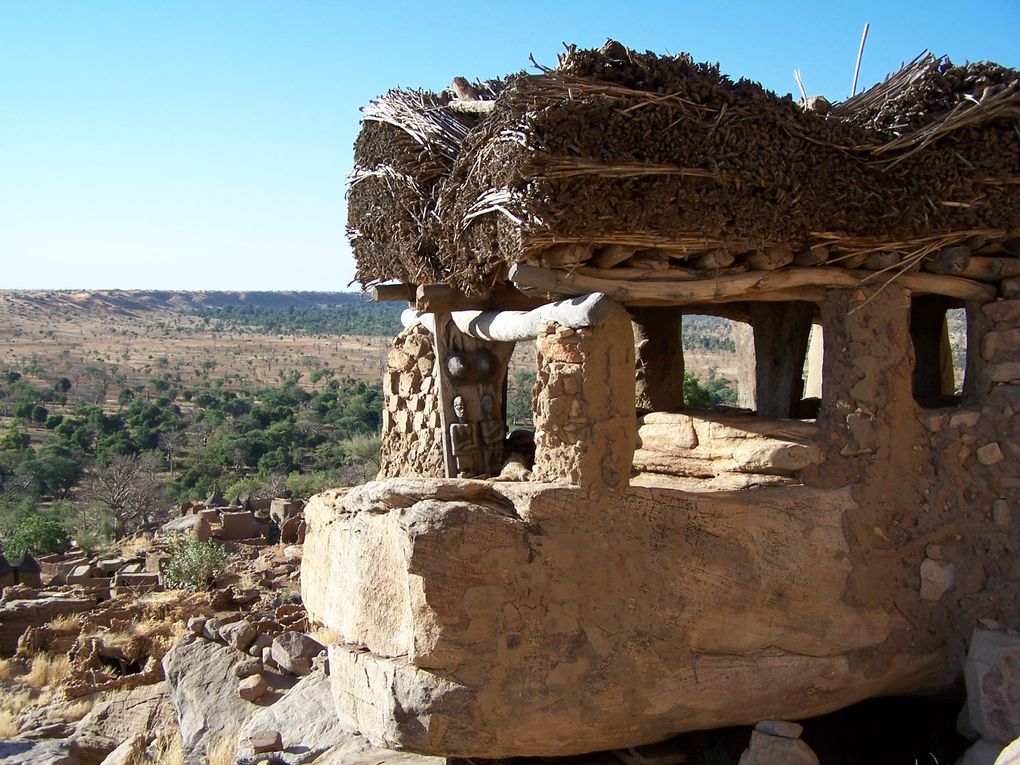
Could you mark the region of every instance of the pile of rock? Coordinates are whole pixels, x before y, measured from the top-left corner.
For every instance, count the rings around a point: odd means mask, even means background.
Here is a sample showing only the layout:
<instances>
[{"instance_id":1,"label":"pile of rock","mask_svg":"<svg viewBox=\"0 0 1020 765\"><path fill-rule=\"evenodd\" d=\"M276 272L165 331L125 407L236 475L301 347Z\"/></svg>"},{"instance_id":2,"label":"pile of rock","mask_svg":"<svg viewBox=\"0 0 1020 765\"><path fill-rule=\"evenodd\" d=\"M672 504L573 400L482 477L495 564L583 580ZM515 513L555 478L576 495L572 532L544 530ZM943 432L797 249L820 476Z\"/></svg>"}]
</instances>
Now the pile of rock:
<instances>
[{"instance_id":1,"label":"pile of rock","mask_svg":"<svg viewBox=\"0 0 1020 765\"><path fill-rule=\"evenodd\" d=\"M246 614L231 614L211 617L194 617L188 620L188 630L198 638L220 642L252 658L239 662L233 671L238 679L237 695L248 701L255 701L263 697L270 687L264 674L271 671L282 675L305 676L311 672L313 659L326 650L322 645L301 631L307 628L307 618L302 606L294 604L283 604L271 614L257 612Z\"/></svg>"}]
</instances>

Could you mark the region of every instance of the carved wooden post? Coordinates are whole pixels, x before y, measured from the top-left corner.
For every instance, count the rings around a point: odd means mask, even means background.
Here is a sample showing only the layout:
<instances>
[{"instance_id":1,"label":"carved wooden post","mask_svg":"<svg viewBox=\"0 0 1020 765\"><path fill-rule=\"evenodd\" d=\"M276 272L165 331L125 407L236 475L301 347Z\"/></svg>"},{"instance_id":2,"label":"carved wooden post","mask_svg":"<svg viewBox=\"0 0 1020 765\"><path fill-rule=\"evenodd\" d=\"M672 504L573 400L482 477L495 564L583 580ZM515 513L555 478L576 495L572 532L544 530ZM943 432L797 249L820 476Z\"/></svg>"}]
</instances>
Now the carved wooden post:
<instances>
[{"instance_id":1,"label":"carved wooden post","mask_svg":"<svg viewBox=\"0 0 1020 765\"><path fill-rule=\"evenodd\" d=\"M493 342L476 339L459 331L450 314L434 314L434 330L436 358L435 374L438 382L440 421L442 425L444 464L447 477L472 477L498 474L502 460L502 446L505 435L505 400L507 367L515 344L511 342Z\"/></svg>"},{"instance_id":2,"label":"carved wooden post","mask_svg":"<svg viewBox=\"0 0 1020 765\"><path fill-rule=\"evenodd\" d=\"M682 315L677 308L635 308L630 311L636 351L636 402L638 411L644 413L652 411L678 411L683 408L683 390L684 362L681 338Z\"/></svg>"},{"instance_id":3,"label":"carved wooden post","mask_svg":"<svg viewBox=\"0 0 1020 765\"><path fill-rule=\"evenodd\" d=\"M948 338L948 329L945 316L948 305L947 299L937 295L913 296L910 314L910 333L914 348L913 393L916 400L954 394L951 354ZM948 365L948 376L945 371Z\"/></svg>"},{"instance_id":4,"label":"carved wooden post","mask_svg":"<svg viewBox=\"0 0 1020 765\"><path fill-rule=\"evenodd\" d=\"M759 416L778 418L789 418L796 404L800 400L803 388L802 373L807 350L807 344L815 309L815 304L799 301L784 303L753 303L749 305L754 333L756 368L756 409Z\"/></svg>"}]
</instances>

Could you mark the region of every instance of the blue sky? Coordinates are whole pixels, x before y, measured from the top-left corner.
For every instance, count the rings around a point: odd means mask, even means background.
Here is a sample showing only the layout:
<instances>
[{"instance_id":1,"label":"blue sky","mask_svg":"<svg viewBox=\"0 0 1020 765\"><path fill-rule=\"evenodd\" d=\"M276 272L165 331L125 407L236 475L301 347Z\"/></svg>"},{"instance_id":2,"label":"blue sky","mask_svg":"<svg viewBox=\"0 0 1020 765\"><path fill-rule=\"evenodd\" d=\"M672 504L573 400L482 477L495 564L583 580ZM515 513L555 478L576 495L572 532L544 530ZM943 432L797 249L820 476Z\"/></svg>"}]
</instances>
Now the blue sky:
<instances>
[{"instance_id":1,"label":"blue sky","mask_svg":"<svg viewBox=\"0 0 1020 765\"><path fill-rule=\"evenodd\" d=\"M0 288L347 289L354 267L345 236L344 189L362 104L392 86L444 89L453 75L487 78L529 68L528 55L551 66L564 41L595 48L611 36L636 49L691 53L698 60L718 61L730 76L745 76L783 94L796 89L791 70L800 67L808 92L838 100L848 96L862 24L871 23L860 83L871 85L926 48L957 60L989 59L1020 68L1020 1L895 3L591 2L438 3L266 1L214 2L0 0Z\"/></svg>"}]
</instances>

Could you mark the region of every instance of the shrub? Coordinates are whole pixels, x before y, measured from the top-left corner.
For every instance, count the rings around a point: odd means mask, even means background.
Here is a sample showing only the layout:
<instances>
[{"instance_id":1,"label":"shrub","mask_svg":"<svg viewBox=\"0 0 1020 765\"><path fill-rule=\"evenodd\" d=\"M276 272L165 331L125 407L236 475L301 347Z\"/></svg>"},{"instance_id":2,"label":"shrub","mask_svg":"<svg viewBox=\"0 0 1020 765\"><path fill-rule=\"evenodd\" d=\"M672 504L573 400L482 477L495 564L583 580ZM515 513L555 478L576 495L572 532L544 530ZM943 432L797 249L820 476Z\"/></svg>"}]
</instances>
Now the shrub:
<instances>
[{"instance_id":1,"label":"shrub","mask_svg":"<svg viewBox=\"0 0 1020 765\"><path fill-rule=\"evenodd\" d=\"M163 571L166 586L173 589L186 589L192 591L209 588L217 576L228 564L230 557L223 545L214 541L203 542L198 540L178 538L172 542L170 557Z\"/></svg>"},{"instance_id":2,"label":"shrub","mask_svg":"<svg viewBox=\"0 0 1020 765\"><path fill-rule=\"evenodd\" d=\"M20 556L26 552L37 555L62 552L69 547L69 536L63 524L58 520L35 514L24 517L18 522L11 536L3 546L4 555L12 559Z\"/></svg>"}]
</instances>

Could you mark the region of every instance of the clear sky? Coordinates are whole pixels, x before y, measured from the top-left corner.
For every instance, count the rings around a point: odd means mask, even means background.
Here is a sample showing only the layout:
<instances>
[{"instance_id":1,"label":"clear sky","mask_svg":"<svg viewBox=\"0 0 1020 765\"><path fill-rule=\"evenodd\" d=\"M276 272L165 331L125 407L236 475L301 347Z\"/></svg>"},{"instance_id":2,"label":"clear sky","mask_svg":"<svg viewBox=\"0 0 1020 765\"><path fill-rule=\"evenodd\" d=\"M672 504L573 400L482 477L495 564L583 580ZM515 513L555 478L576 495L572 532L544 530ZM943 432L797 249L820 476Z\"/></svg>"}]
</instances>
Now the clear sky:
<instances>
[{"instance_id":1,"label":"clear sky","mask_svg":"<svg viewBox=\"0 0 1020 765\"><path fill-rule=\"evenodd\" d=\"M0 0L0 288L83 288L343 290L353 276L353 263L345 237L345 180L359 123L359 107L394 85L442 90L454 75L485 79L529 68L528 54L551 66L564 41L595 48L611 36L633 48L663 52L689 51L697 60L719 61L727 74L747 77L783 94L796 89L791 70L800 67L808 92L839 100L848 96L862 25L871 22L860 82L869 86L926 48L959 61L985 59L1020 68L1020 0L889 2L577 2L516 0L511 3L365 2L132 0Z\"/></svg>"}]
</instances>

